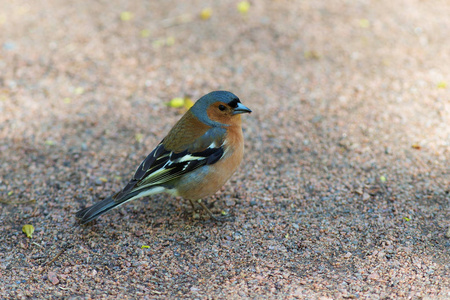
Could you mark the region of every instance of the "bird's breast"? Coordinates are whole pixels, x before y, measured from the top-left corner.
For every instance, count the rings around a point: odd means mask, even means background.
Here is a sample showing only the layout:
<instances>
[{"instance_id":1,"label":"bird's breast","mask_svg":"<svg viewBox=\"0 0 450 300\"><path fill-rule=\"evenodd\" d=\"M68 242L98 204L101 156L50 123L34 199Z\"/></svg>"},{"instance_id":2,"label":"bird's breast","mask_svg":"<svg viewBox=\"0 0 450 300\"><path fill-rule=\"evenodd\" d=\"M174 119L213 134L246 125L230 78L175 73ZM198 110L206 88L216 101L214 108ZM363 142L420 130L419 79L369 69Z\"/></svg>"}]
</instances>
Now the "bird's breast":
<instances>
[{"instance_id":1,"label":"bird's breast","mask_svg":"<svg viewBox=\"0 0 450 300\"><path fill-rule=\"evenodd\" d=\"M191 200L198 200L210 196L220 189L230 178L238 168L243 158L244 150L242 131L240 128L229 128L224 148L224 154L220 160L211 165L203 166L184 175L178 181L176 190L178 195Z\"/></svg>"}]
</instances>

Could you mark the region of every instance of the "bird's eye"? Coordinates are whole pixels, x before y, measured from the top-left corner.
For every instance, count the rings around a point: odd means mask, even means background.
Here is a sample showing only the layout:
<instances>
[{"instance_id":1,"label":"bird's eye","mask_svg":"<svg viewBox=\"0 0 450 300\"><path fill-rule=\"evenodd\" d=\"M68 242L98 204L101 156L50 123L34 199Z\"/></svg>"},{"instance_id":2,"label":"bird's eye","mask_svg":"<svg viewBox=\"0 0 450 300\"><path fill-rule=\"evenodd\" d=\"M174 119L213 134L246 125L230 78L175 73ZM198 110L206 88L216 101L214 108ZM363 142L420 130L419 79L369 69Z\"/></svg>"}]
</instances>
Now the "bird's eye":
<instances>
[{"instance_id":1,"label":"bird's eye","mask_svg":"<svg viewBox=\"0 0 450 300\"><path fill-rule=\"evenodd\" d=\"M218 106L219 110L223 111L227 108L223 105L220 105Z\"/></svg>"}]
</instances>

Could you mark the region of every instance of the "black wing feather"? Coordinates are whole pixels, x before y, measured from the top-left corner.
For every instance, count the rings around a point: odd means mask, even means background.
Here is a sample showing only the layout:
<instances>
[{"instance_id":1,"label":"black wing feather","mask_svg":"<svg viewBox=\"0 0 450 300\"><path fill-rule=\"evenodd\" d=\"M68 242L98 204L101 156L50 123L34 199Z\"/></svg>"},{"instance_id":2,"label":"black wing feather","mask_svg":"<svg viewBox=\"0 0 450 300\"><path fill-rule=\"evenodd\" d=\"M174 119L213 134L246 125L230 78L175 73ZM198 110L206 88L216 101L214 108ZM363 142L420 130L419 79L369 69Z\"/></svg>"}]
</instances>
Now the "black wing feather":
<instances>
[{"instance_id":1,"label":"black wing feather","mask_svg":"<svg viewBox=\"0 0 450 300\"><path fill-rule=\"evenodd\" d=\"M142 162L137 169L133 177L133 179L137 180L141 180L147 173L147 172L151 166L152 168L155 162L155 161L159 160L161 164L161 162L165 161L161 159L163 158L170 153L170 152L166 150L162 144L161 142Z\"/></svg>"},{"instance_id":2,"label":"black wing feather","mask_svg":"<svg viewBox=\"0 0 450 300\"><path fill-rule=\"evenodd\" d=\"M224 151L223 147L219 147L217 148L208 148L205 150L200 152L196 152L191 154L186 151L182 152L186 152L183 156L179 156L175 155L176 159L171 160L172 154L167 158L164 168L167 171L160 174L152 175L153 172L151 167L149 171L149 176L136 183L136 188L138 189L145 188L152 185L164 184L164 182L170 181L202 166L216 163L223 155ZM188 160L182 160L187 156L190 156L196 159ZM161 169L159 168L154 170L156 171Z\"/></svg>"}]
</instances>

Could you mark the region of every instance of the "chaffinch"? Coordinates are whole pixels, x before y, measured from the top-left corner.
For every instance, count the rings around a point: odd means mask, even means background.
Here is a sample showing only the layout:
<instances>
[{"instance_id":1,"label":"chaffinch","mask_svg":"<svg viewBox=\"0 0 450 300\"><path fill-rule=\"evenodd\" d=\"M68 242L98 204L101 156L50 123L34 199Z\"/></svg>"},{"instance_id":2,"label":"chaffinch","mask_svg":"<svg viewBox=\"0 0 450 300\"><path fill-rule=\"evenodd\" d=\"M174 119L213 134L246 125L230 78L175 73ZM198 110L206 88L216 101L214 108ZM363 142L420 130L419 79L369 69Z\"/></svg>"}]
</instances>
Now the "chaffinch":
<instances>
[{"instance_id":1,"label":"chaffinch","mask_svg":"<svg viewBox=\"0 0 450 300\"><path fill-rule=\"evenodd\" d=\"M121 191L91 206L77 212L76 217L84 224L93 220L110 210L132 200L158 193L165 192L175 196L180 196L189 200L192 206L197 202L211 217L215 219L212 213L200 199L211 195L218 191L234 173L243 159L244 147L244 142L241 124L241 113L251 113L251 110L242 104L237 96L227 91L214 91L202 97L189 109L151 153L144 159L137 169L133 177Z\"/></svg>"}]
</instances>

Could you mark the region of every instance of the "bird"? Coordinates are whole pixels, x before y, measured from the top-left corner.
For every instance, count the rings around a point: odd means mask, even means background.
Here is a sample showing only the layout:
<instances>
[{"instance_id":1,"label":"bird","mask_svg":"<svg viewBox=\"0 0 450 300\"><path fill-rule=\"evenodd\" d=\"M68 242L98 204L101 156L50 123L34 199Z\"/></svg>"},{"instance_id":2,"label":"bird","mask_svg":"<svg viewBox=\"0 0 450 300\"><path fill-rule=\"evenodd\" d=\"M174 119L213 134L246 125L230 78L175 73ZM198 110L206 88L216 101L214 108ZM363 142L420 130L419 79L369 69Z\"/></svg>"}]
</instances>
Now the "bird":
<instances>
[{"instance_id":1,"label":"bird","mask_svg":"<svg viewBox=\"0 0 450 300\"><path fill-rule=\"evenodd\" d=\"M132 178L122 190L89 207L80 210L75 214L81 224L85 224L99 217L105 213L130 201L147 196L159 193L165 193L175 196L179 196L190 201L191 206L195 209L195 203L199 204L209 215L212 219L218 220L202 201L206 197L213 195L228 181L238 168L244 156L244 141L242 128L241 115L245 113L252 113L251 109L243 105L238 97L229 91L213 91L203 96L187 111L149 155L141 162Z\"/></svg>"}]
</instances>

